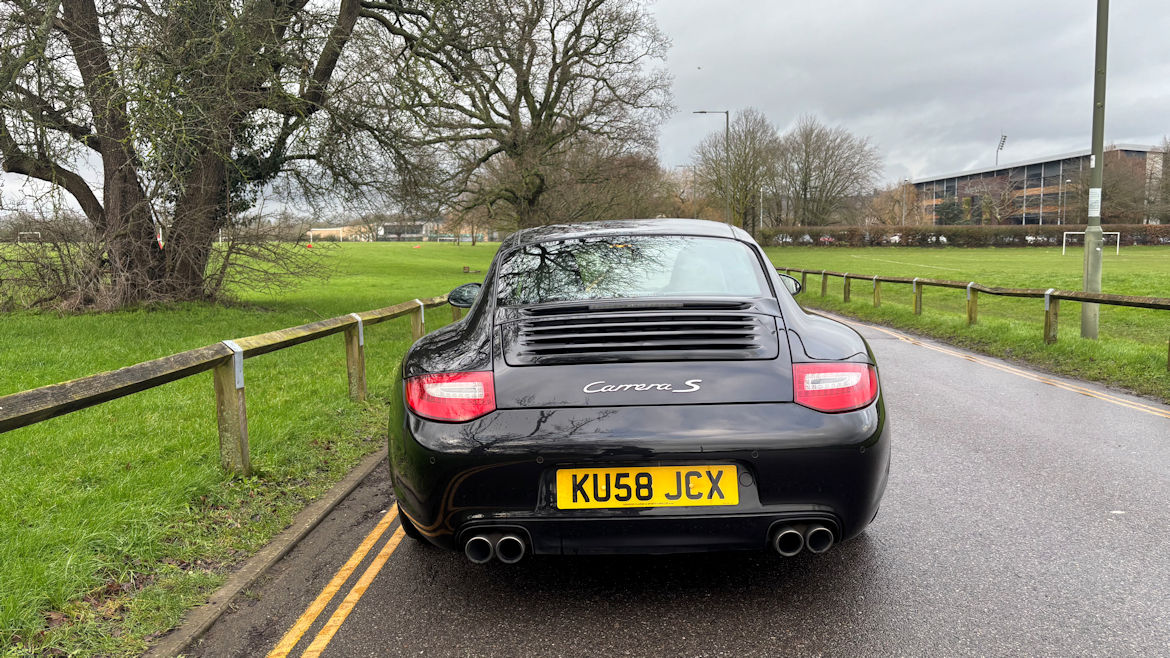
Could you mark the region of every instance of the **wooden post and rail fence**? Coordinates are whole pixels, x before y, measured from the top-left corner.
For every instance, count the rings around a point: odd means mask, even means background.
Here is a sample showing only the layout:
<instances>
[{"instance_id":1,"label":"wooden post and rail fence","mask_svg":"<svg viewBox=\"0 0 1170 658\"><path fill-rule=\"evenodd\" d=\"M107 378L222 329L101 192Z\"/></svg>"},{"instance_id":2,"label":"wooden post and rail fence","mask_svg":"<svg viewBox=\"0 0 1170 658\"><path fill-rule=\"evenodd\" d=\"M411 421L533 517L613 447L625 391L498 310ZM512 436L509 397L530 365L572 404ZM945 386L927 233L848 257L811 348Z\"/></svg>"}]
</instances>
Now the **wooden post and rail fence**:
<instances>
[{"instance_id":1,"label":"wooden post and rail fence","mask_svg":"<svg viewBox=\"0 0 1170 658\"><path fill-rule=\"evenodd\" d=\"M445 295L330 319L233 340L229 340L129 366L121 369L0 397L0 434L207 371L212 370L216 402L221 461L226 470L244 475L251 474L243 360L343 332L350 398L359 401L367 398L363 333L366 326L409 315L414 340L425 334L424 309L446 305ZM821 297L827 296L829 277L843 277L843 301L850 302L853 280L871 281L874 307L880 307L882 282L913 285L913 313L922 314L922 289L928 286L961 289L967 292L967 325L977 324L979 294L1044 299L1044 342L1053 344L1056 340L1060 300L1163 310L1170 310L1170 299L1047 289L1020 289L989 287L978 283L918 278L873 276L820 270L777 268L790 276L799 272L803 289L807 289L809 274L821 276ZM452 306L453 320L462 318L462 309ZM1170 370L1170 344L1167 366Z\"/></svg>"},{"instance_id":2,"label":"wooden post and rail fence","mask_svg":"<svg viewBox=\"0 0 1170 658\"><path fill-rule=\"evenodd\" d=\"M365 327L403 316L410 316L412 337L417 340L425 334L425 309L446 305L446 295L422 300L417 299L385 308L337 317L248 337L229 340L144 362L116 370L0 397L0 433L29 425L211 370L215 392L221 461L225 469L245 476L251 474L243 363L246 359L343 332L350 397L354 400L366 400L365 354ZM459 320L462 309L453 307L453 318Z\"/></svg>"},{"instance_id":3,"label":"wooden post and rail fence","mask_svg":"<svg viewBox=\"0 0 1170 658\"><path fill-rule=\"evenodd\" d=\"M843 281L843 302L851 302L852 280L872 282L873 307L881 307L881 286L882 282L911 285L913 293L913 314L922 315L922 291L927 286L965 290L967 322L968 326L978 324L978 302L980 294L1010 297L1044 299L1044 317L1043 338L1045 343L1055 343L1057 339L1059 309L1061 300L1128 307L1170 310L1170 298L1131 296L1051 289L1020 289L984 286L980 283L919 278L876 276L834 271L791 268L776 268L790 276L799 273L802 289L807 290L809 274L821 277L820 296L825 298L828 293L828 282L830 277L841 277ZM1167 368L1170 371L1170 341L1168 341Z\"/></svg>"}]
</instances>

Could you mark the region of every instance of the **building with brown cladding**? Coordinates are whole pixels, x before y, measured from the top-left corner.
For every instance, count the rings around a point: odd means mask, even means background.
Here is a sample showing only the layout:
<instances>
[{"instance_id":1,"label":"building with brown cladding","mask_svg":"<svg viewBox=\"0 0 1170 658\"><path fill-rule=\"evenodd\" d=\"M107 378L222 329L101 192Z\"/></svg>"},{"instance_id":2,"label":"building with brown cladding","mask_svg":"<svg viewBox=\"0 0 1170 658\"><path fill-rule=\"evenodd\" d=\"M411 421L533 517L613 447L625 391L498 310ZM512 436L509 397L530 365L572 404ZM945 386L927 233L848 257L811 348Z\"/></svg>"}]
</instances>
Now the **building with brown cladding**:
<instances>
[{"instance_id":1,"label":"building with brown cladding","mask_svg":"<svg viewBox=\"0 0 1170 658\"><path fill-rule=\"evenodd\" d=\"M941 204L952 202L962 209L963 223L977 224L1083 224L1085 220L1080 216L1090 171L1090 151L1081 151L983 169L919 179L911 180L926 223L939 223ZM1105 149L1105 168L1132 172L1148 189L1160 188L1164 154L1158 147L1117 143ZM1147 216L1138 219L1143 222L1156 222L1155 218Z\"/></svg>"}]
</instances>

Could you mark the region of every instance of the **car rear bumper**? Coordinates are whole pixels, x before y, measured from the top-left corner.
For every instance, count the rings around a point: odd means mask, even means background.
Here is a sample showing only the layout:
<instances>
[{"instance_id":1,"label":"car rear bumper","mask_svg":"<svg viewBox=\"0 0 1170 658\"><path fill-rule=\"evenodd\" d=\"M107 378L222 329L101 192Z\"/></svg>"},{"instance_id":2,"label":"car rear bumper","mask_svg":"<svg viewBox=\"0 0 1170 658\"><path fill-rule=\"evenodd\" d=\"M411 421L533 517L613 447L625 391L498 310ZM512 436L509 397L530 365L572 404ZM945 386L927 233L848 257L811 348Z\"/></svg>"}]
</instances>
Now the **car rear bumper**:
<instances>
[{"instance_id":1,"label":"car rear bumper","mask_svg":"<svg viewBox=\"0 0 1170 658\"><path fill-rule=\"evenodd\" d=\"M825 512L792 511L787 513L699 514L642 518L597 517L593 518L546 518L517 516L469 521L461 526L449 548L461 546L469 537L479 534L501 534L512 533L522 537L533 554L557 555L636 554L660 554L739 550L765 550L776 528L780 526L819 523L829 528L836 538L840 533L837 519L833 514Z\"/></svg>"},{"instance_id":2,"label":"car rear bumper","mask_svg":"<svg viewBox=\"0 0 1170 658\"><path fill-rule=\"evenodd\" d=\"M423 420L399 407L391 411L390 467L400 509L432 544L457 550L472 532L511 530L523 535L536 554L658 553L765 548L772 528L786 522L821 522L832 530L837 542L860 533L876 513L886 482L891 451L881 397L866 409L840 414L822 414L791 403L763 404L501 410L469 423L451 424ZM555 471L560 468L715 464L736 466L739 500L734 506L564 510L556 506Z\"/></svg>"}]
</instances>

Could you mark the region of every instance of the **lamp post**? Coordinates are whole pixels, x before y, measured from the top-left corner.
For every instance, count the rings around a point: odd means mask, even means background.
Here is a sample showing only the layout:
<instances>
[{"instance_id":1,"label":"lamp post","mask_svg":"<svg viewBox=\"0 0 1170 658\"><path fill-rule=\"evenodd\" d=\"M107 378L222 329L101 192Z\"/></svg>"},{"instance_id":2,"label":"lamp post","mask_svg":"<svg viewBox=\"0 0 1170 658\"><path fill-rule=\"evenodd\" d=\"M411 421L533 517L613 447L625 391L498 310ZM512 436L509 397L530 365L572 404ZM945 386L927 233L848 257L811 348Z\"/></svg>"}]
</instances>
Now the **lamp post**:
<instances>
[{"instance_id":1,"label":"lamp post","mask_svg":"<svg viewBox=\"0 0 1170 658\"><path fill-rule=\"evenodd\" d=\"M903 193L902 196L902 219L901 224L905 227L906 219L906 199L907 187L909 183L909 179L904 177L902 188Z\"/></svg>"},{"instance_id":2,"label":"lamp post","mask_svg":"<svg viewBox=\"0 0 1170 658\"><path fill-rule=\"evenodd\" d=\"M1066 179L1062 177L1060 180L1060 187L1059 191L1060 199L1060 211L1058 217L1058 224L1063 224L1063 220L1065 216L1066 210L1065 195L1064 186L1072 183L1072 179Z\"/></svg>"},{"instance_id":3,"label":"lamp post","mask_svg":"<svg viewBox=\"0 0 1170 658\"><path fill-rule=\"evenodd\" d=\"M1092 134L1092 168L1088 199L1088 222L1085 230L1083 286L1085 292L1101 292L1102 244L1101 212L1103 169L1103 140L1106 91L1106 72L1109 0L1097 0L1097 22L1095 52L1094 96ZM1099 308L1097 304L1083 303L1081 317L1081 334L1083 338L1094 339L1098 338Z\"/></svg>"},{"instance_id":4,"label":"lamp post","mask_svg":"<svg viewBox=\"0 0 1170 658\"><path fill-rule=\"evenodd\" d=\"M700 110L692 112L696 114L716 114L723 113L725 117L724 149L725 163L725 188L724 190L726 202L727 216L727 224L733 224L731 211L730 192L731 183L730 162L729 136L730 110L717 111Z\"/></svg>"}]
</instances>

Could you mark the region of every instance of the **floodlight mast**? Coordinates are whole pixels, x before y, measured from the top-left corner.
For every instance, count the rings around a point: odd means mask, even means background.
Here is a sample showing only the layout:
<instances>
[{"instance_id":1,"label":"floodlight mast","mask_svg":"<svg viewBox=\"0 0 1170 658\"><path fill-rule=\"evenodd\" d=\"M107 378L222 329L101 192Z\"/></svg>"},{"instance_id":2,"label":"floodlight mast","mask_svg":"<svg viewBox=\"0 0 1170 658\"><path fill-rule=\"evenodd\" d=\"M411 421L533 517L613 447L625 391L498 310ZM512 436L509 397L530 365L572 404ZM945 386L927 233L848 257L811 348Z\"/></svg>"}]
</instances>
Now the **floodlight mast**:
<instances>
[{"instance_id":1,"label":"floodlight mast","mask_svg":"<svg viewBox=\"0 0 1170 658\"><path fill-rule=\"evenodd\" d=\"M1088 219L1085 233L1083 286L1084 292L1100 292L1102 276L1102 252L1103 234L1101 226L1101 213L1103 170L1103 142L1106 89L1106 74L1109 0L1097 0L1097 19L1092 136L1092 165L1088 205ZM1083 303L1081 311L1081 337L1091 339L1098 339L1099 315L1099 304Z\"/></svg>"},{"instance_id":2,"label":"floodlight mast","mask_svg":"<svg viewBox=\"0 0 1170 658\"><path fill-rule=\"evenodd\" d=\"M999 152L1003 150L1006 142L1007 136L1001 132L1001 136L996 150L995 157L995 165L998 169L998 160Z\"/></svg>"}]
</instances>

